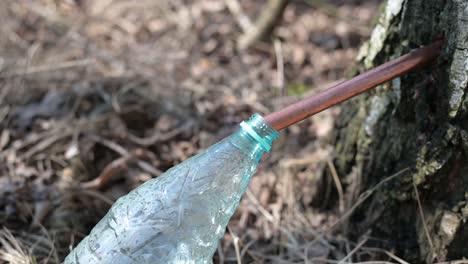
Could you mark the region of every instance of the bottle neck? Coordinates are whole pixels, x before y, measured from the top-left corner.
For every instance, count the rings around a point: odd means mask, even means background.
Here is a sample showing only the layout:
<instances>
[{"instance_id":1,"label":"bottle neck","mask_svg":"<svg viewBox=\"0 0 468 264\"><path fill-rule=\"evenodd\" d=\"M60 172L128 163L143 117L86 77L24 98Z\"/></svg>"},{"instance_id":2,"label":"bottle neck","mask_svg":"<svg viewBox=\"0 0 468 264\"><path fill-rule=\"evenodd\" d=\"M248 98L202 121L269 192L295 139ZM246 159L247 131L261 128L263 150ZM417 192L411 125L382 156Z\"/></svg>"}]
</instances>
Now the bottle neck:
<instances>
[{"instance_id":1,"label":"bottle neck","mask_svg":"<svg viewBox=\"0 0 468 264\"><path fill-rule=\"evenodd\" d=\"M273 142L279 135L278 131L274 129L266 122L264 118L257 113L254 113L248 121L244 121L240 124L242 132L244 132L256 142L262 152L265 151L269 153Z\"/></svg>"}]
</instances>

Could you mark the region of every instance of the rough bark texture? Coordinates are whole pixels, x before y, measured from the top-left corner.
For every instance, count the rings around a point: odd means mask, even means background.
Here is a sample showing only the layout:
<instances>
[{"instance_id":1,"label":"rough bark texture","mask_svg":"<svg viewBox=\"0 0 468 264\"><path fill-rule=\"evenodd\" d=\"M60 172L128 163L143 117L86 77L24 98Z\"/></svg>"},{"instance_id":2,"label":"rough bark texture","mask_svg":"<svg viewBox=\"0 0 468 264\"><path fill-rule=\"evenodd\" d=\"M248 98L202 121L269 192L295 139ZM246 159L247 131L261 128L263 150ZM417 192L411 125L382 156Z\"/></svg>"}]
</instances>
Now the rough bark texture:
<instances>
[{"instance_id":1,"label":"rough bark texture","mask_svg":"<svg viewBox=\"0 0 468 264\"><path fill-rule=\"evenodd\" d=\"M347 230L356 239L370 230L372 238L368 243L385 248L395 250L398 255L411 263L443 261L468 257L468 98L467 94L468 68L468 0L389 0L384 5L377 25L368 44L362 49L358 71L374 66L404 53L417 46L430 43L437 36L444 36L446 40L443 54L434 65L397 79L347 103L337 123L335 164L346 188L348 207L357 200L362 193L396 172L409 167L409 171L389 181L355 211L349 221Z\"/></svg>"}]
</instances>

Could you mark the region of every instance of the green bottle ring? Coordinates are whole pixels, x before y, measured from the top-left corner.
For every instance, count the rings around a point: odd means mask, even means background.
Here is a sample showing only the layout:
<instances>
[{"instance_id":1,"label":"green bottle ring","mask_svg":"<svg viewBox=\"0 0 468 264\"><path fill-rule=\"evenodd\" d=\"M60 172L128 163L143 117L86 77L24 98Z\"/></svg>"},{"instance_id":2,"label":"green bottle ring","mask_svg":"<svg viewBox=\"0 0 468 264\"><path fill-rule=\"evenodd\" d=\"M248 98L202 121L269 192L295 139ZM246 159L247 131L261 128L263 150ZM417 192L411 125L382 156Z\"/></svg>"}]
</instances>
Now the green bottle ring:
<instances>
[{"instance_id":1,"label":"green bottle ring","mask_svg":"<svg viewBox=\"0 0 468 264\"><path fill-rule=\"evenodd\" d=\"M263 138L244 121L243 120L240 124L241 128L244 130L259 143L268 154L271 148L271 145L266 142Z\"/></svg>"}]
</instances>

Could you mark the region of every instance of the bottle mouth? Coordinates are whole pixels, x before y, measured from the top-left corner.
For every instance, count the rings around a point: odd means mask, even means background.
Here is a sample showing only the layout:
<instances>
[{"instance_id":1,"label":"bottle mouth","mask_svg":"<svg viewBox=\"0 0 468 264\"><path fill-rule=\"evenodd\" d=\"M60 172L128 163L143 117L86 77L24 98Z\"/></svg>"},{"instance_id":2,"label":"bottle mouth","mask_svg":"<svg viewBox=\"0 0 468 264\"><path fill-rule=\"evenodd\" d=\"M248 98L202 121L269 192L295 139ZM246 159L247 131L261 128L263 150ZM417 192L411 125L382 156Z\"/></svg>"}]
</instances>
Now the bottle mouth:
<instances>
[{"instance_id":1,"label":"bottle mouth","mask_svg":"<svg viewBox=\"0 0 468 264\"><path fill-rule=\"evenodd\" d=\"M248 121L243 121L240 125L242 129L258 142L261 147L267 152L269 153L273 141L278 138L279 132L269 125L263 117L256 112Z\"/></svg>"}]
</instances>

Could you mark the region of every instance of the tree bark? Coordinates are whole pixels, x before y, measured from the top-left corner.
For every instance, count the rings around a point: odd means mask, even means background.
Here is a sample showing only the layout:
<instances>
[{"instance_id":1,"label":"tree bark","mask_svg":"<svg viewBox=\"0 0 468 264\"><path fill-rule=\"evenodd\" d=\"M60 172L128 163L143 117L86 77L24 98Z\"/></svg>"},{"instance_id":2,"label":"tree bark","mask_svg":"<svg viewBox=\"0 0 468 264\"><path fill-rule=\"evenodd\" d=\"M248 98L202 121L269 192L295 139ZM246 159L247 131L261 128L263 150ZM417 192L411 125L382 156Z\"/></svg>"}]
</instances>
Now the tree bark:
<instances>
[{"instance_id":1,"label":"tree bark","mask_svg":"<svg viewBox=\"0 0 468 264\"><path fill-rule=\"evenodd\" d=\"M358 97L344 105L341 115L335 124L337 131L334 140L336 144L334 163L344 185L348 209L360 199L365 192L399 171L409 168L406 172L385 182L379 190L357 207L346 225L347 234L356 239L370 231L370 238L367 245L395 251L398 256L411 263L443 261L468 258L468 95L468 0L388 0L369 41L361 50L360 62L355 71L367 69L407 52L412 48L429 43L438 36L444 36L446 41L443 53L434 65L394 80L378 88L373 92Z\"/></svg>"}]
</instances>

